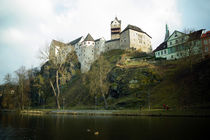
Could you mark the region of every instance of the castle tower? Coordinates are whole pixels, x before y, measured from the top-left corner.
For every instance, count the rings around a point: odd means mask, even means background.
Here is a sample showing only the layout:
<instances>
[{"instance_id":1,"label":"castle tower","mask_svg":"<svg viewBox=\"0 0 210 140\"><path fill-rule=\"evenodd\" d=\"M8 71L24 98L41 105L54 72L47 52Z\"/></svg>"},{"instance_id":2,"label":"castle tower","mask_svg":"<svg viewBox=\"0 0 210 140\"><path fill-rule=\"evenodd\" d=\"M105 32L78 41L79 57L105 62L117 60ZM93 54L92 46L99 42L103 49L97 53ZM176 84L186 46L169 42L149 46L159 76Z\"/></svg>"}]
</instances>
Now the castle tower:
<instances>
[{"instance_id":1,"label":"castle tower","mask_svg":"<svg viewBox=\"0 0 210 140\"><path fill-rule=\"evenodd\" d=\"M166 26L166 32L164 41L167 41L169 37L169 31L167 23Z\"/></svg>"},{"instance_id":2,"label":"castle tower","mask_svg":"<svg viewBox=\"0 0 210 140\"><path fill-rule=\"evenodd\" d=\"M119 39L120 38L121 26L121 20L118 20L116 16L115 18L112 22L111 20L111 40L115 39Z\"/></svg>"},{"instance_id":3,"label":"castle tower","mask_svg":"<svg viewBox=\"0 0 210 140\"><path fill-rule=\"evenodd\" d=\"M89 71L91 65L94 61L94 55L95 41L91 35L89 34L88 34L82 43L81 48L81 60L80 58L81 62L80 61L81 65L81 72L84 73L88 71Z\"/></svg>"}]
</instances>

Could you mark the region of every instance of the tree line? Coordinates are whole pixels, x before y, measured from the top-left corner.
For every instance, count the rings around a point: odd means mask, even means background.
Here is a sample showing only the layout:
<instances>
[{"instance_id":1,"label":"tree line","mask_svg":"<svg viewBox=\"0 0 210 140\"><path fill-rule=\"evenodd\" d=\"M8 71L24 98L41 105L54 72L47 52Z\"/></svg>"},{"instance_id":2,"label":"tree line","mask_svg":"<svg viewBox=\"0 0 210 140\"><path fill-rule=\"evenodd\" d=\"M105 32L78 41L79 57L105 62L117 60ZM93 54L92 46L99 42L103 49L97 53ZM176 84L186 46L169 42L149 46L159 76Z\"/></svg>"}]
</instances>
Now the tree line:
<instances>
[{"instance_id":1,"label":"tree line","mask_svg":"<svg viewBox=\"0 0 210 140\"><path fill-rule=\"evenodd\" d=\"M54 98L55 108L61 109L61 103L62 99L61 94L62 87L66 85L71 79L75 75L80 74L80 64L77 57L75 50L70 51L65 47L60 48L58 53L54 56L50 55L51 47L47 47L40 51L40 58L44 62L41 68L36 68L26 69L26 67L22 66L12 74L7 74L4 78L4 84L0 85L0 107L3 109L20 109L20 110L33 108L37 108L41 107L43 108L47 107L47 100ZM95 98L102 97L104 101L105 108L107 108L106 96L108 92L109 84L107 81L107 74L110 72L111 68L108 62L102 56L96 61L97 65L94 65L89 73L83 75L83 82L88 85L88 89L87 94L89 94L91 98Z\"/></svg>"}]
</instances>

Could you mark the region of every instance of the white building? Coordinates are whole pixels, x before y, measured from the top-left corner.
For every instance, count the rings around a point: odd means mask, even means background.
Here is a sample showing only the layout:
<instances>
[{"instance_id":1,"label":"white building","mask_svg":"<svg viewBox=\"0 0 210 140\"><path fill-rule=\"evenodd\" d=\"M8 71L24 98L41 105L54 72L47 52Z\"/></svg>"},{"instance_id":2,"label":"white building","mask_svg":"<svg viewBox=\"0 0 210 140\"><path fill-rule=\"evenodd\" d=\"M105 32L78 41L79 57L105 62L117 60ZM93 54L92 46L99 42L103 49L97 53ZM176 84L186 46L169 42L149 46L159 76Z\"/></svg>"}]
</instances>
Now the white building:
<instances>
[{"instance_id":1,"label":"white building","mask_svg":"<svg viewBox=\"0 0 210 140\"><path fill-rule=\"evenodd\" d=\"M129 25L121 32L120 39L120 44L121 48L125 48L124 49L128 48L132 48L136 50L148 53L152 52L151 38L148 34L138 27L137 26Z\"/></svg>"},{"instance_id":2,"label":"white building","mask_svg":"<svg viewBox=\"0 0 210 140\"><path fill-rule=\"evenodd\" d=\"M200 38L203 30L199 30L188 34L183 33L175 30L169 37L165 37L165 38L164 42L159 45L154 51L156 59L157 58L164 58L167 60L173 60L183 58L189 56L193 54L193 55L201 53L201 42ZM166 27L166 33L169 31L167 31L168 29L166 25Z\"/></svg>"},{"instance_id":3,"label":"white building","mask_svg":"<svg viewBox=\"0 0 210 140\"><path fill-rule=\"evenodd\" d=\"M121 20L118 20L117 17L111 22L110 26L111 30L111 40L106 41L103 37L96 40L94 40L92 36L89 34L85 37L85 40L82 36L74 40L67 44L60 42L60 49L62 45L63 46L72 48L73 47L76 52L78 59L81 64L81 72L83 73L89 71L90 68L92 63L99 57L101 53L117 49L127 49L131 48L140 51L144 52L149 53L152 51L151 41L151 37L148 34L138 27L132 25L128 25L121 33ZM59 43L58 45L54 45L54 41L53 40L51 44L52 50L51 56L55 56L57 48L59 48ZM74 49L69 49L72 50Z\"/></svg>"}]
</instances>

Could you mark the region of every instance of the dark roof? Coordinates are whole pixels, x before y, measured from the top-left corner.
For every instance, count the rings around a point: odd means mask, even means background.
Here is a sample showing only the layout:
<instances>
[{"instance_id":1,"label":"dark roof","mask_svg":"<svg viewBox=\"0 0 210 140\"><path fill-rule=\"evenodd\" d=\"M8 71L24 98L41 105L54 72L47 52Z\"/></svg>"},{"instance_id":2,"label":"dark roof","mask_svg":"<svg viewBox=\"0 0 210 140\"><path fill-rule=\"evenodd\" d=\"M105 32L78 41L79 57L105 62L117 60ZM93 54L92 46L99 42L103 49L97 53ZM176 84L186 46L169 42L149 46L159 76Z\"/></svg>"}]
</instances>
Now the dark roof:
<instances>
[{"instance_id":1,"label":"dark roof","mask_svg":"<svg viewBox=\"0 0 210 140\"><path fill-rule=\"evenodd\" d=\"M84 40L85 41L94 41L93 37L88 33L88 34Z\"/></svg>"},{"instance_id":2,"label":"dark roof","mask_svg":"<svg viewBox=\"0 0 210 140\"><path fill-rule=\"evenodd\" d=\"M144 33L151 38L153 38L145 32L140 28L136 26L132 25L129 24L121 33L125 32L126 30L130 29L135 31Z\"/></svg>"},{"instance_id":3,"label":"dark roof","mask_svg":"<svg viewBox=\"0 0 210 140\"><path fill-rule=\"evenodd\" d=\"M80 41L82 37L82 36L68 43L67 45L74 45Z\"/></svg>"},{"instance_id":4,"label":"dark roof","mask_svg":"<svg viewBox=\"0 0 210 140\"><path fill-rule=\"evenodd\" d=\"M187 41L191 41L196 40L201 38L202 33L203 29L196 31L189 34L189 40Z\"/></svg>"},{"instance_id":5,"label":"dark roof","mask_svg":"<svg viewBox=\"0 0 210 140\"><path fill-rule=\"evenodd\" d=\"M115 21L116 19L120 24L121 22L122 21L117 19L119 18L115 17ZM111 21L111 25L113 22L114 21Z\"/></svg>"},{"instance_id":6,"label":"dark roof","mask_svg":"<svg viewBox=\"0 0 210 140\"><path fill-rule=\"evenodd\" d=\"M101 38L97 39L96 38L95 42L99 41Z\"/></svg>"},{"instance_id":7,"label":"dark roof","mask_svg":"<svg viewBox=\"0 0 210 140\"><path fill-rule=\"evenodd\" d=\"M162 50L167 48L167 41L165 41L159 45L153 52L158 52L156 51Z\"/></svg>"},{"instance_id":8,"label":"dark roof","mask_svg":"<svg viewBox=\"0 0 210 140\"><path fill-rule=\"evenodd\" d=\"M121 39L112 39L114 40L109 40L105 42L108 43L106 42L111 42L116 41Z\"/></svg>"}]
</instances>

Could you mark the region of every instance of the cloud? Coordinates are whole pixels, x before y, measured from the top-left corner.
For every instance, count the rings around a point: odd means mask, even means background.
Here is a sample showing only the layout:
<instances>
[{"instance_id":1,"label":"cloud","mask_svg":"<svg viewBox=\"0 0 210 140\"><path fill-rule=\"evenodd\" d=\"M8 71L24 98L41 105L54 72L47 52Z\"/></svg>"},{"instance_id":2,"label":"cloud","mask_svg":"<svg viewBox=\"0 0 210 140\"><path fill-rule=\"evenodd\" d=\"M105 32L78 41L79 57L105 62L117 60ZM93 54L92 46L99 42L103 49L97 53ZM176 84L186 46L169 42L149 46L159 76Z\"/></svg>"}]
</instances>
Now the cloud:
<instances>
[{"instance_id":1,"label":"cloud","mask_svg":"<svg viewBox=\"0 0 210 140\"><path fill-rule=\"evenodd\" d=\"M108 41L110 38L110 23L116 15L117 17L122 20L122 30L129 24L135 25L141 28L153 37L152 42L154 50L164 38L165 30L165 24L168 23L171 30L180 28L182 24L181 20L181 16L177 9L176 0L147 0L146 2L142 0L71 0L1 0L0 5L0 61L4 61L5 57L9 56L7 59L7 63L11 63L9 68L5 63L1 63L0 74L5 73L5 71L11 72L17 69L21 65L25 65L29 68L31 65L38 66L40 62L37 58L39 48L44 47L47 42L49 44L52 39L57 39L66 42L68 42L80 36L84 36L89 32L94 38L105 37ZM3 55L3 53L11 52L17 55Z\"/></svg>"}]
</instances>

